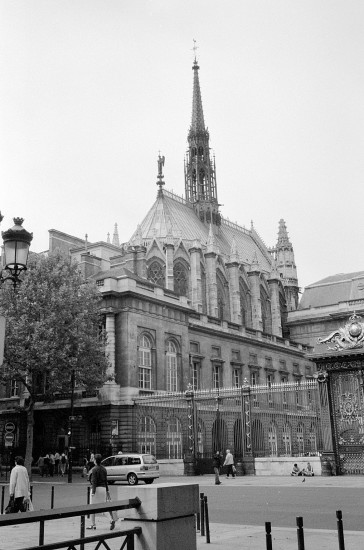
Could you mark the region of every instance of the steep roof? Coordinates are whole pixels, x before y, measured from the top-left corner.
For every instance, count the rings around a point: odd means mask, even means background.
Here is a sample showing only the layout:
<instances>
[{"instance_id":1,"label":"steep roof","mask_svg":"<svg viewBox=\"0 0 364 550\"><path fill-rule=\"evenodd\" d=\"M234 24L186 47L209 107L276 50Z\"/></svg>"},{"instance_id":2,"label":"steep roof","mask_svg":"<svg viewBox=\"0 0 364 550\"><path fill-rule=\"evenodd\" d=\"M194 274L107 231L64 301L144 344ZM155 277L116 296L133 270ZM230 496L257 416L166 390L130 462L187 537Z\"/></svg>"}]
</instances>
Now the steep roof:
<instances>
[{"instance_id":1,"label":"steep roof","mask_svg":"<svg viewBox=\"0 0 364 550\"><path fill-rule=\"evenodd\" d=\"M311 307L315 307L331 305L351 300L355 300L364 298L364 271L360 271L346 274L343 273L329 276L306 287L305 288L299 305L299 309L306 309Z\"/></svg>"},{"instance_id":2,"label":"steep roof","mask_svg":"<svg viewBox=\"0 0 364 550\"><path fill-rule=\"evenodd\" d=\"M144 244L148 245L154 239L164 240L167 236L172 236L176 244L182 239L187 248L193 244L195 240L199 240L204 247L207 243L209 231L209 227L198 218L191 204L170 192L165 190L160 194L140 225L140 230ZM254 229L248 230L222 218L220 227L215 235L215 242L220 254L228 259L231 251L232 244L234 239L239 259L242 263L250 264L256 252L260 269L268 273L271 268L271 260L266 247ZM137 233L136 230L130 240L132 242Z\"/></svg>"}]
</instances>

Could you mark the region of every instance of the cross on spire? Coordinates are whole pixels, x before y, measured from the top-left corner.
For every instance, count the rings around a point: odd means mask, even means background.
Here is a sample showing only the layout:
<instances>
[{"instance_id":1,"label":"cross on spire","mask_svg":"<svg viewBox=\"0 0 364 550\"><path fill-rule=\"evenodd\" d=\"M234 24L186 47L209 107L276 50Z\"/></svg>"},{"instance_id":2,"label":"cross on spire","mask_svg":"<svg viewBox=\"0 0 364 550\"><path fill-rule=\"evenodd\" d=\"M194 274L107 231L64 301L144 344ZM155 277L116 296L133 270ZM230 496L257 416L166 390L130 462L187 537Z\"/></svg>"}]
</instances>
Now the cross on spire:
<instances>
[{"instance_id":1,"label":"cross on spire","mask_svg":"<svg viewBox=\"0 0 364 550\"><path fill-rule=\"evenodd\" d=\"M196 61L196 54L198 47L196 45L196 41L197 40L193 39L194 45L192 49L194 52L194 56Z\"/></svg>"}]
</instances>

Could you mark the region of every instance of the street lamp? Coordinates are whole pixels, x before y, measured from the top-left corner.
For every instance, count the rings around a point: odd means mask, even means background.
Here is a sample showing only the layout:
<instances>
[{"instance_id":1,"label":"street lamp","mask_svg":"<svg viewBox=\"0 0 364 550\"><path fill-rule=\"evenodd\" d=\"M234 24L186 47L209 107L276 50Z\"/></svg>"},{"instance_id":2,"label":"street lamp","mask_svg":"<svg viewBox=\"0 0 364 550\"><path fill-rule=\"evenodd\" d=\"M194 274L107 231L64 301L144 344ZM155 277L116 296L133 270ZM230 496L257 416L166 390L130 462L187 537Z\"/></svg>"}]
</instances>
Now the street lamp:
<instances>
[{"instance_id":1,"label":"street lamp","mask_svg":"<svg viewBox=\"0 0 364 550\"><path fill-rule=\"evenodd\" d=\"M8 280L12 281L14 288L21 282L19 274L27 269L27 261L30 245L33 238L33 234L28 232L22 225L23 221L23 218L14 218L14 226L6 231L2 232L2 236L4 244L4 271L8 272L4 278L3 273L0 274L0 282L2 283ZM0 222L2 221L3 217L0 212Z\"/></svg>"},{"instance_id":2,"label":"street lamp","mask_svg":"<svg viewBox=\"0 0 364 550\"><path fill-rule=\"evenodd\" d=\"M73 465L73 457L72 453L73 449L72 442L72 438L73 424L75 419L74 414L74 402L75 380L75 371L73 368L71 375L71 414L69 417L68 443L68 483L72 483Z\"/></svg>"}]
</instances>

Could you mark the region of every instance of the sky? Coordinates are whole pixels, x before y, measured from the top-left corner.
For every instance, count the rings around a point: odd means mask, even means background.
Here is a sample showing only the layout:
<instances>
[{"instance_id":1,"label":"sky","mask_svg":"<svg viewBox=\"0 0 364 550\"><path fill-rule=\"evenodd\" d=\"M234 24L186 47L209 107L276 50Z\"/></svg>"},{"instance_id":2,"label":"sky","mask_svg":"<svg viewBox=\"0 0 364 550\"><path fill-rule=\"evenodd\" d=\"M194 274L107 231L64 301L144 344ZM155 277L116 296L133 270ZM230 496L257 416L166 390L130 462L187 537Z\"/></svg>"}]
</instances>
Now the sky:
<instances>
[{"instance_id":1,"label":"sky","mask_svg":"<svg viewBox=\"0 0 364 550\"><path fill-rule=\"evenodd\" d=\"M251 222L267 246L276 244L279 219L284 218L294 250L301 288L330 275L364 270L361 240L363 236L364 112L364 1L358 0L0 0L0 208L4 218L1 227L3 231L13 225L12 217L24 217L24 227L34 234L31 250L38 252L48 249L48 230L52 228L94 242L105 240L117 222L121 242L127 242L156 199L158 151L165 156L165 188L184 195L184 159L191 116L193 73L193 40L196 40L204 115L216 161L218 195L222 216L249 228Z\"/></svg>"}]
</instances>

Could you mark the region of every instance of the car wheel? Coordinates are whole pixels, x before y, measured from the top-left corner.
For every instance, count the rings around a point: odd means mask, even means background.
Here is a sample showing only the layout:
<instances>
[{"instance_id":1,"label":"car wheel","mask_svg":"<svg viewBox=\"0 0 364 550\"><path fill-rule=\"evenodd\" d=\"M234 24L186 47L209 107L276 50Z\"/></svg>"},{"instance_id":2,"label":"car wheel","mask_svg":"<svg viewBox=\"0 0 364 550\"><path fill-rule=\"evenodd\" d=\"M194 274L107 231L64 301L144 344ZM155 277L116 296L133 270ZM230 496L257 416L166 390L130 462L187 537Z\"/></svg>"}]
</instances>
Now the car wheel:
<instances>
[{"instance_id":1,"label":"car wheel","mask_svg":"<svg viewBox=\"0 0 364 550\"><path fill-rule=\"evenodd\" d=\"M138 478L136 474L132 473L130 473L127 477L128 484L131 485L137 485L138 483Z\"/></svg>"},{"instance_id":2,"label":"car wheel","mask_svg":"<svg viewBox=\"0 0 364 550\"><path fill-rule=\"evenodd\" d=\"M152 484L154 481L154 479L145 479L144 482L145 480L145 484Z\"/></svg>"}]
</instances>

